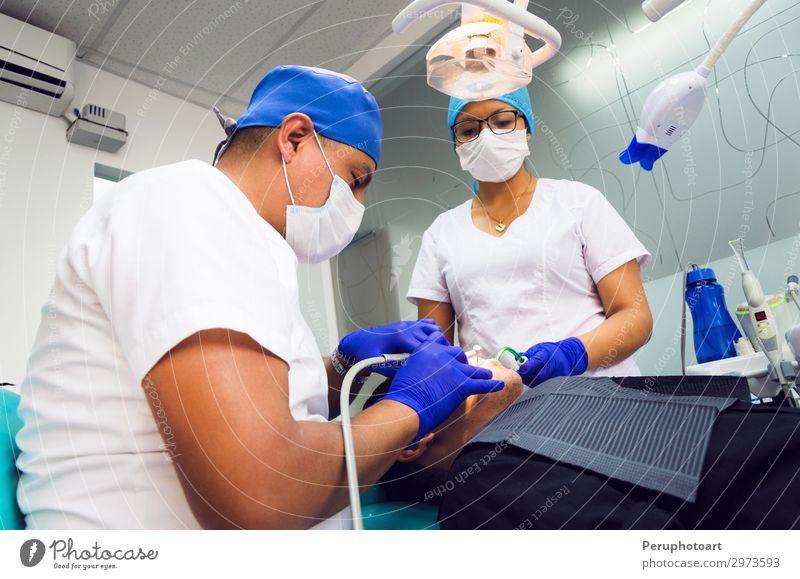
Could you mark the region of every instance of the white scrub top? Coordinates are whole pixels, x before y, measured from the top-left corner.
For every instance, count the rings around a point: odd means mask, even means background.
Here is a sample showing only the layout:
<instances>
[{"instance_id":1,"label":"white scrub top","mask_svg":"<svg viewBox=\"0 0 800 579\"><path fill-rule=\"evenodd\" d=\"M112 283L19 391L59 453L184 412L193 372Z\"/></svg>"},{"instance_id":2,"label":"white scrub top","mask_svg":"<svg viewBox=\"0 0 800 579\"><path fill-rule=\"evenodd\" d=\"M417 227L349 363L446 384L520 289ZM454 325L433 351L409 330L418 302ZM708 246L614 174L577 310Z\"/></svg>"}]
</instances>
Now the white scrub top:
<instances>
[{"instance_id":1,"label":"white scrub top","mask_svg":"<svg viewBox=\"0 0 800 579\"><path fill-rule=\"evenodd\" d=\"M652 257L600 191L582 183L564 180L539 179L532 201L527 211L509 225L503 237L494 237L478 229L472 221L470 200L438 216L424 236L407 297L415 305L418 298L451 303L456 314L459 342L465 348L477 345L492 353L505 346L523 351L540 342L561 340L587 333L607 319L595 285L606 275L631 260L636 260L643 268ZM629 358L607 368L590 371L588 375L628 376L641 374L634 361Z\"/></svg>"},{"instance_id":2,"label":"white scrub top","mask_svg":"<svg viewBox=\"0 0 800 579\"><path fill-rule=\"evenodd\" d=\"M25 424L16 439L22 452L17 464L22 473L17 496L29 528L60 529L199 529L169 456L169 427L156 399L152 412L147 397L158 397L153 387L147 388L146 375L165 353L189 336L206 329L225 328L244 333L289 364L289 405L295 420L327 421L327 375L314 337L299 308L295 254L282 236L260 217L243 193L221 171L196 159L138 173L115 185L78 223L58 259L54 285L42 312L42 320L22 386L19 413ZM320 526L337 528L348 524L345 510Z\"/></svg>"}]
</instances>

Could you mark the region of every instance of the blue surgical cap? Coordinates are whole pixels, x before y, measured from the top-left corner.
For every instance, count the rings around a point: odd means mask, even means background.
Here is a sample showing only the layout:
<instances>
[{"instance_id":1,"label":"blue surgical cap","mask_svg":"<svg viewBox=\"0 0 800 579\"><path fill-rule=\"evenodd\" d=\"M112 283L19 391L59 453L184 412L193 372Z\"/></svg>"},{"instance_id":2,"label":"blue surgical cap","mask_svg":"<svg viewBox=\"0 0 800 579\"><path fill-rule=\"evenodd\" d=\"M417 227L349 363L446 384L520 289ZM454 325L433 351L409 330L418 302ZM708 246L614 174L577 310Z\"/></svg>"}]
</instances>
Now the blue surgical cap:
<instances>
[{"instance_id":1,"label":"blue surgical cap","mask_svg":"<svg viewBox=\"0 0 800 579\"><path fill-rule=\"evenodd\" d=\"M243 128L256 126L279 127L286 116L298 112L306 114L312 121L318 134L330 139L349 145L366 153L378 164L380 157L382 133L382 122L378 105L374 97L355 79L325 69L299 66L278 66L265 75L255 88L246 111L237 119L230 135Z\"/></svg>"},{"instance_id":2,"label":"blue surgical cap","mask_svg":"<svg viewBox=\"0 0 800 579\"><path fill-rule=\"evenodd\" d=\"M504 102L513 106L521 113L526 121L528 130L532 135L534 128L533 115L530 97L527 86L525 86L512 92L486 100L496 100ZM468 104L476 101L465 100L451 97L448 109L448 129L450 130L451 138L455 139L452 127L455 122L458 115L463 109Z\"/></svg>"}]
</instances>

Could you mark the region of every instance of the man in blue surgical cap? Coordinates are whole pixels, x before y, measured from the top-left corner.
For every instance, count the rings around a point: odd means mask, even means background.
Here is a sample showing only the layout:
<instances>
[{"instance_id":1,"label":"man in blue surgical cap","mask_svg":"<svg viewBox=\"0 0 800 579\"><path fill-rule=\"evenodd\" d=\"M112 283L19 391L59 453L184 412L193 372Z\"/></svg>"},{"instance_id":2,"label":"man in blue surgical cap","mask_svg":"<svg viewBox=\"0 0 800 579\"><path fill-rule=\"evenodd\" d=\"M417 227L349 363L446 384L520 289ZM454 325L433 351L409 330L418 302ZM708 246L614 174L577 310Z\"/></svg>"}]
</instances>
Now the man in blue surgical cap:
<instances>
[{"instance_id":1,"label":"man in blue surgical cap","mask_svg":"<svg viewBox=\"0 0 800 579\"><path fill-rule=\"evenodd\" d=\"M269 72L256 87L246 112L237 120L221 118L228 137L218 146L213 165L195 159L141 172L122 181L82 218L59 258L55 282L22 386L19 501L29 528L274 528L345 527L350 526L341 428L328 420L338 415L338 393L344 372L356 362L383 353L411 353L408 363L396 372L387 396L352 420L361 482L376 482L405 448L430 433L470 395L502 389L489 370L468 366L463 350L450 346L433 321L401 322L345 335L331 357L323 359L299 309L296 262L318 262L334 256L351 241L362 219L364 194L380 158L381 118L375 99L355 80L320 69L284 65Z\"/></svg>"}]
</instances>

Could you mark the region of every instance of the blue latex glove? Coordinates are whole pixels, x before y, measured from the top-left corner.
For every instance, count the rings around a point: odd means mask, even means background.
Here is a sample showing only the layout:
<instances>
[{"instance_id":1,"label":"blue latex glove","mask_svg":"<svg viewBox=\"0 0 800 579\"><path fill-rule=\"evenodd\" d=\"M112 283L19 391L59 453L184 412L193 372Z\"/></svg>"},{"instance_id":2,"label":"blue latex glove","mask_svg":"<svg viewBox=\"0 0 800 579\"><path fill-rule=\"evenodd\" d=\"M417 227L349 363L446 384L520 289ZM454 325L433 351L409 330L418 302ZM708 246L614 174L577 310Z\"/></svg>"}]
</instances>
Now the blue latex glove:
<instances>
[{"instance_id":1,"label":"blue latex glove","mask_svg":"<svg viewBox=\"0 0 800 579\"><path fill-rule=\"evenodd\" d=\"M492 372L486 368L480 368L469 365L464 351L460 348L442 344L435 334L430 336L419 348L414 351L397 373L386 396L381 400L392 400L407 405L419 415L419 430L412 445L433 430L453 413L470 395L494 392L504 388L504 381L491 380Z\"/></svg>"},{"instance_id":2,"label":"blue latex glove","mask_svg":"<svg viewBox=\"0 0 800 579\"><path fill-rule=\"evenodd\" d=\"M346 335L338 345L339 353L351 364L384 354L402 354L411 353L432 335L437 334L437 341L443 345L449 345L441 330L431 318L417 321L405 321L359 330ZM374 366L369 369L390 377L395 375L397 371L397 366Z\"/></svg>"},{"instance_id":3,"label":"blue latex glove","mask_svg":"<svg viewBox=\"0 0 800 579\"><path fill-rule=\"evenodd\" d=\"M532 347L522 354L528 359L518 370L525 384L532 387L552 378L562 376L572 376L582 374L586 371L588 364L588 355L584 344L577 338L573 337L559 342L543 342Z\"/></svg>"}]
</instances>

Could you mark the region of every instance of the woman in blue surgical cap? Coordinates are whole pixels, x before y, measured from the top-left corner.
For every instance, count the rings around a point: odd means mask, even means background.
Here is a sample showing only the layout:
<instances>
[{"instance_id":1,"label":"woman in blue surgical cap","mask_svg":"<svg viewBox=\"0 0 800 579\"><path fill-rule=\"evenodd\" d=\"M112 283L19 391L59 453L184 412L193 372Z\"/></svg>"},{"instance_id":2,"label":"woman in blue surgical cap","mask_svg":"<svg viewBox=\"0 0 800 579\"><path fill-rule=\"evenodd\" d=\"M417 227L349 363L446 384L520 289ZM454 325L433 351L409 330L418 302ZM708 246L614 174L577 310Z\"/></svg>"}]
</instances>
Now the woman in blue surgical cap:
<instances>
[{"instance_id":1,"label":"woman in blue surgical cap","mask_svg":"<svg viewBox=\"0 0 800 579\"><path fill-rule=\"evenodd\" d=\"M552 377L581 374L626 376L640 373L630 356L650 338L652 319L639 272L652 257L600 191L579 182L537 178L524 165L534 127L532 109L527 87L493 99L472 102L451 98L448 114L448 127L462 168L474 177L473 198L439 216L424 235L407 298L417 304L420 318L434 318L452 342L457 325L460 344L467 346L480 345L491 353L506 345L519 350L528 360L518 369L525 383L532 387Z\"/></svg>"}]
</instances>

